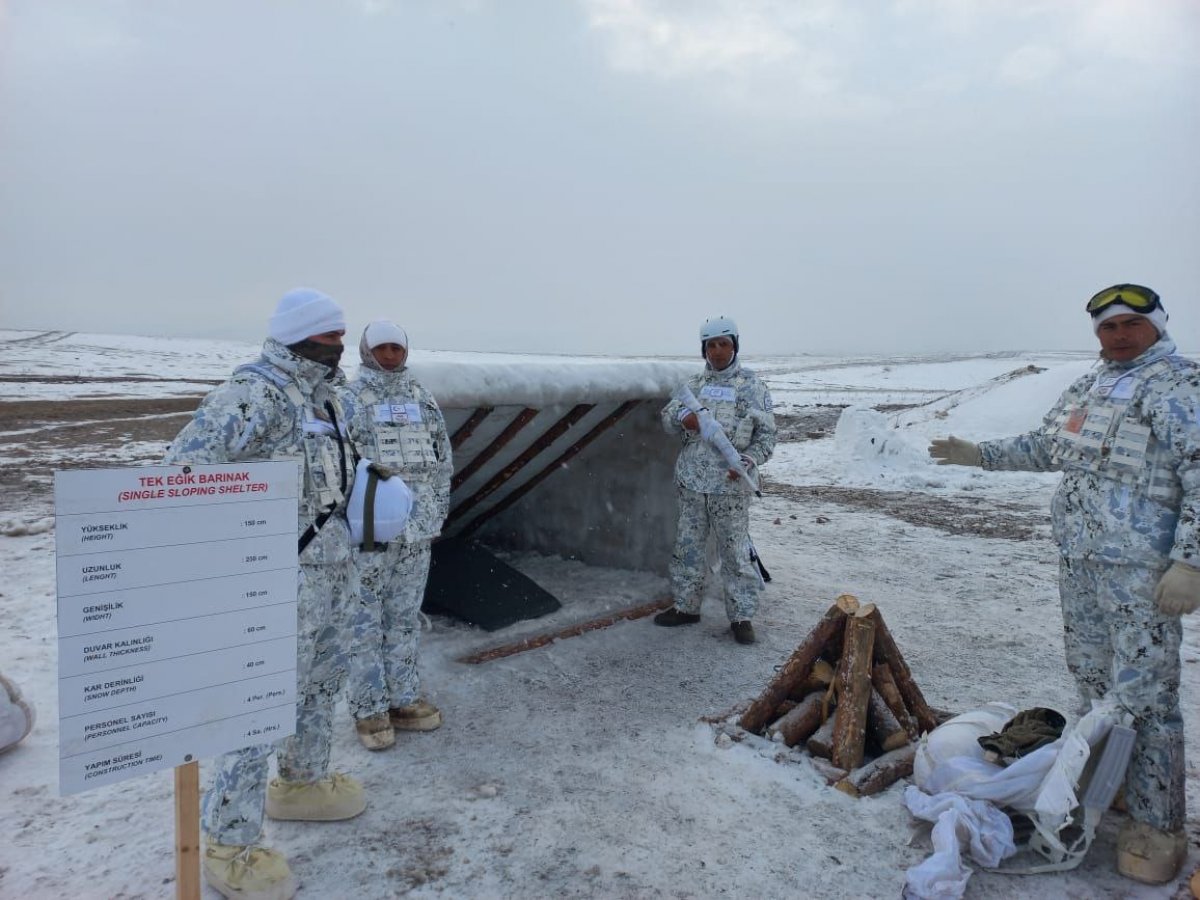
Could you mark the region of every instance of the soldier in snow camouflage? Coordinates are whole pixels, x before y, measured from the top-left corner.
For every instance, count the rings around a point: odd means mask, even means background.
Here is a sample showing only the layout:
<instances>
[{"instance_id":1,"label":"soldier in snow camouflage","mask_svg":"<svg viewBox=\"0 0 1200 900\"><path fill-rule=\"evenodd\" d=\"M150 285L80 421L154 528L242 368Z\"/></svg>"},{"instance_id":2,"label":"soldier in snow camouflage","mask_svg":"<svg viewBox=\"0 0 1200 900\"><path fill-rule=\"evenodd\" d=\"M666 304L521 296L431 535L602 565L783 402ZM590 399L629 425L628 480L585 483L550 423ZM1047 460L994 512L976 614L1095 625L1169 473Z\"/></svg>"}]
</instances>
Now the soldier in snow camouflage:
<instances>
[{"instance_id":1,"label":"soldier in snow camouflage","mask_svg":"<svg viewBox=\"0 0 1200 900\"><path fill-rule=\"evenodd\" d=\"M752 559L748 529L750 496L744 482L711 444L700 437L697 416L676 398L666 405L660 414L666 432L681 435L682 444L675 471L680 506L676 544L669 568L676 606L654 617L657 624L671 627L699 622L709 531L714 533L720 558L726 610L735 639L740 643L754 643L752 623L761 582ZM689 386L742 455L743 465L750 471L769 460L777 437L769 390L753 371L741 367L737 359L739 337L736 325L728 318L706 320L700 331L705 370L689 380Z\"/></svg>"},{"instance_id":2,"label":"soldier in snow camouflage","mask_svg":"<svg viewBox=\"0 0 1200 900\"><path fill-rule=\"evenodd\" d=\"M402 536L383 546L353 549L359 584L351 618L352 635L348 701L360 740L370 750L384 749L395 744L395 729L432 730L441 724L441 712L421 697L417 661L419 614L430 565L432 539L439 534L448 510L452 466L451 447L443 416L433 397L407 370L408 336L402 328L388 321L375 321L366 327L359 346L362 365L345 393L350 434L362 454L402 477L413 493L413 507Z\"/></svg>"},{"instance_id":3,"label":"soldier in snow camouflage","mask_svg":"<svg viewBox=\"0 0 1200 900\"><path fill-rule=\"evenodd\" d=\"M291 896L296 887L283 856L260 845L264 811L273 818L326 820L352 817L366 805L361 785L342 775L329 773L333 707L344 678L346 663L341 620L351 587L350 540L343 508L354 466L353 451L344 432L344 416L331 382L337 376L345 318L335 302L319 292L303 289L285 294L272 318L260 361L237 369L231 379L210 393L170 447L165 461L170 464L195 464L258 460L297 460L300 482L298 535L317 529L301 552L298 576L297 668L297 718L295 735L275 745L251 746L221 757L201 817L207 840L204 869L209 884L226 896ZM267 785L270 753L277 752L279 778Z\"/></svg>"},{"instance_id":4,"label":"soldier in snow camouflage","mask_svg":"<svg viewBox=\"0 0 1200 900\"><path fill-rule=\"evenodd\" d=\"M974 444L954 437L933 442L929 452L943 464L979 465L988 470L1061 470L1064 474L1052 504L1053 533L1061 549L1060 586L1067 662L1085 701L1109 697L1134 716L1138 734L1126 779L1125 800L1132 820L1118 840L1118 866L1124 875L1157 884L1174 878L1186 852L1183 735L1179 703L1181 616L1200 606L1200 365L1179 356L1166 330L1166 313L1154 291L1134 285L1118 285L1097 294L1087 305L1102 348L1100 363L1065 391L1037 430L1017 437Z\"/></svg>"}]
</instances>

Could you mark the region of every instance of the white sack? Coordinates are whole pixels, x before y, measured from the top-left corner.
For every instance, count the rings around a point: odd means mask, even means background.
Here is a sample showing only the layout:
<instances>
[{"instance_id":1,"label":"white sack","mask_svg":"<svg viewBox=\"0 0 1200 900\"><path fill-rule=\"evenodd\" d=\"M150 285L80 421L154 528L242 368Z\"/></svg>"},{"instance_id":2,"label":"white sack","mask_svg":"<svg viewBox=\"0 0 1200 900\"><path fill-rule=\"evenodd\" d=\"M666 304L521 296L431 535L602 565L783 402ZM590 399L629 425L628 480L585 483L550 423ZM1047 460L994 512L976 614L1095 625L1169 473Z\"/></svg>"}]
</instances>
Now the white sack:
<instances>
[{"instance_id":1,"label":"white sack","mask_svg":"<svg viewBox=\"0 0 1200 900\"><path fill-rule=\"evenodd\" d=\"M0 674L0 752L13 746L31 731L36 721L36 715L33 705L24 699L19 689L14 683Z\"/></svg>"},{"instance_id":2,"label":"white sack","mask_svg":"<svg viewBox=\"0 0 1200 900\"><path fill-rule=\"evenodd\" d=\"M977 738L998 732L1018 711L1006 704L992 703L948 721L921 739L914 762L914 785L906 789L903 801L915 817L938 822L934 829L934 854L908 871L904 896L913 900L938 900L961 897L971 874L959 858L963 849L968 849L974 862L991 868L1015 852L1011 821L1001 806L1028 813L1044 835L1056 836L1079 804L1077 796L1079 782L1092 748L1125 715L1110 704L1094 703L1092 710L1057 740L1002 767L987 761Z\"/></svg>"},{"instance_id":3,"label":"white sack","mask_svg":"<svg viewBox=\"0 0 1200 900\"><path fill-rule=\"evenodd\" d=\"M957 794L945 793L931 797L912 785L905 789L904 802L915 817L935 823L931 836L935 852L922 863L908 870L904 895L911 900L938 900L962 897L972 871L961 862L961 849L965 847L976 864L992 868L1016 852L1011 821L1005 813L989 802L968 799Z\"/></svg>"},{"instance_id":4,"label":"white sack","mask_svg":"<svg viewBox=\"0 0 1200 900\"><path fill-rule=\"evenodd\" d=\"M387 543L400 537L409 518L413 503L413 492L397 474L387 479L378 481L374 501L374 540L378 543ZM355 479L347 509L347 514L353 543L361 544L363 540L364 510L366 490L369 476L368 469L373 461L361 458L356 468Z\"/></svg>"},{"instance_id":5,"label":"white sack","mask_svg":"<svg viewBox=\"0 0 1200 900\"><path fill-rule=\"evenodd\" d=\"M973 799L988 800L1000 805L1037 815L1045 823L1055 819L1058 829L1077 805L1076 788L1092 747L1121 717L1110 704L1098 704L1073 726L1067 728L1059 739L1022 757L1005 767L987 761L977 739L998 732L1017 712L1013 707L1000 703L990 703L984 707L953 718L926 736L919 744L914 762L913 782L928 793L956 792Z\"/></svg>"}]
</instances>

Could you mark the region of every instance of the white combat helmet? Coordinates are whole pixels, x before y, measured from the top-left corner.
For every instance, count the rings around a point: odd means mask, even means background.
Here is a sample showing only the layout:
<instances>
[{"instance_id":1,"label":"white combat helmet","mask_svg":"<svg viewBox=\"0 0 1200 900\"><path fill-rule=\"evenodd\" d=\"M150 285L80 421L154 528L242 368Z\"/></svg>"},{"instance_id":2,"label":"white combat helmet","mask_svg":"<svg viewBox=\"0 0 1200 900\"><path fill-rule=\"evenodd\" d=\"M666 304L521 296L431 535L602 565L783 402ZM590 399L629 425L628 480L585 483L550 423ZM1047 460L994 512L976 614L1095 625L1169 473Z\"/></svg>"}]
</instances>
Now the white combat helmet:
<instances>
[{"instance_id":1,"label":"white combat helmet","mask_svg":"<svg viewBox=\"0 0 1200 900\"><path fill-rule=\"evenodd\" d=\"M700 328L701 354L704 357L704 346L707 341L717 337L726 336L732 339L736 354L739 349L739 335L736 323L730 318L723 316L707 319Z\"/></svg>"}]
</instances>

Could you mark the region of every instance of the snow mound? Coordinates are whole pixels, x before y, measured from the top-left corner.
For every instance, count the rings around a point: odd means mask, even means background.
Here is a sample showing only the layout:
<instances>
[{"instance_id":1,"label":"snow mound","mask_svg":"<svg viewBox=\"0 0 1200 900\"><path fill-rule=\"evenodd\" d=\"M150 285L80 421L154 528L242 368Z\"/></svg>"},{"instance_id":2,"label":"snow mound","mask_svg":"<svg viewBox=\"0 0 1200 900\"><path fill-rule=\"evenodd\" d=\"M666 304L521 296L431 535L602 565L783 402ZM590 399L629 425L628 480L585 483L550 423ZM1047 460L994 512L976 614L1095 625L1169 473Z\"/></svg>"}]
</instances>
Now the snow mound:
<instances>
[{"instance_id":1,"label":"snow mound","mask_svg":"<svg viewBox=\"0 0 1200 900\"><path fill-rule=\"evenodd\" d=\"M53 516L48 516L27 520L23 520L11 518L0 518L0 536L13 537L39 534L54 530L55 521Z\"/></svg>"}]
</instances>

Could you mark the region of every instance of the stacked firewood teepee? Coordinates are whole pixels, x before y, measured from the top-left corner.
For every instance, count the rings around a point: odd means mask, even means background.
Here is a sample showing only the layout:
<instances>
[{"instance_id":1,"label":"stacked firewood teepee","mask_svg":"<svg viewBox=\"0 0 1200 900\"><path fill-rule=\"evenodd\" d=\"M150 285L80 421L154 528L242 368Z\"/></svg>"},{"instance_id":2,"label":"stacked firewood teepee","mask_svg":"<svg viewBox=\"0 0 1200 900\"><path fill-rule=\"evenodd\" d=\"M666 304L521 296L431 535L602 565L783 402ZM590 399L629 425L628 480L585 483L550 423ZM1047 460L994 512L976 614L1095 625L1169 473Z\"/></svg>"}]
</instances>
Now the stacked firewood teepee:
<instances>
[{"instance_id":1,"label":"stacked firewood teepee","mask_svg":"<svg viewBox=\"0 0 1200 900\"><path fill-rule=\"evenodd\" d=\"M928 706L892 636L874 604L862 604L849 594L841 596L793 653L761 695L751 703L737 722L744 730L780 741L790 747L804 746L812 756L814 766L839 789L853 796L874 794L912 773L916 738L938 726L941 718Z\"/></svg>"}]
</instances>

